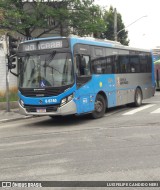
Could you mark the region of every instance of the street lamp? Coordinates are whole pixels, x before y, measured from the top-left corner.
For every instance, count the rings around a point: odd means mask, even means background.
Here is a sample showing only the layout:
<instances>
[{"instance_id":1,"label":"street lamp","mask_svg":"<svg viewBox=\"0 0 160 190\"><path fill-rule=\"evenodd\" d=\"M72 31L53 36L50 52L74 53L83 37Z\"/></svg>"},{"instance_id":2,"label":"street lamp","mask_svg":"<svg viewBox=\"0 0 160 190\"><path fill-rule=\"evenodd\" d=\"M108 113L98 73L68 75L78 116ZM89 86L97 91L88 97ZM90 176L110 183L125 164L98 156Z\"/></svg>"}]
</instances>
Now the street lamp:
<instances>
[{"instance_id":1,"label":"street lamp","mask_svg":"<svg viewBox=\"0 0 160 190\"><path fill-rule=\"evenodd\" d=\"M131 23L122 29L115 33L115 41L117 41L118 35L118 34L127 28L135 23L141 19L145 17L147 17L147 15L143 15L145 16L142 16Z\"/></svg>"}]
</instances>

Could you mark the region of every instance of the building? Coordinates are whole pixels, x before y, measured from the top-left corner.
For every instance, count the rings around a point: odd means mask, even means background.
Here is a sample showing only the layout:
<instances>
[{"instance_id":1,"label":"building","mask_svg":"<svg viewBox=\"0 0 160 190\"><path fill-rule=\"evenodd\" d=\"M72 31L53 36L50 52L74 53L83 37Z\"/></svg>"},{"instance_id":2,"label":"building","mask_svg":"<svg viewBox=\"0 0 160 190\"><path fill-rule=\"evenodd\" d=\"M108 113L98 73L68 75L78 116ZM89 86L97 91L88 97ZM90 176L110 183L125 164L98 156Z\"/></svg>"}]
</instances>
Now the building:
<instances>
[{"instance_id":1,"label":"building","mask_svg":"<svg viewBox=\"0 0 160 190\"><path fill-rule=\"evenodd\" d=\"M153 55L153 60L154 62L160 59L160 46L155 47L157 48L152 49Z\"/></svg>"},{"instance_id":2,"label":"building","mask_svg":"<svg viewBox=\"0 0 160 190\"><path fill-rule=\"evenodd\" d=\"M6 95L6 83L7 79L9 83L9 88L10 94L16 94L17 92L17 77L16 77L13 75L9 73L7 74L8 71L7 68L6 49L6 44L5 37L3 36L1 37L0 38L0 80L1 78L0 87L0 102L3 101ZM16 72L15 70L14 72Z\"/></svg>"}]
</instances>

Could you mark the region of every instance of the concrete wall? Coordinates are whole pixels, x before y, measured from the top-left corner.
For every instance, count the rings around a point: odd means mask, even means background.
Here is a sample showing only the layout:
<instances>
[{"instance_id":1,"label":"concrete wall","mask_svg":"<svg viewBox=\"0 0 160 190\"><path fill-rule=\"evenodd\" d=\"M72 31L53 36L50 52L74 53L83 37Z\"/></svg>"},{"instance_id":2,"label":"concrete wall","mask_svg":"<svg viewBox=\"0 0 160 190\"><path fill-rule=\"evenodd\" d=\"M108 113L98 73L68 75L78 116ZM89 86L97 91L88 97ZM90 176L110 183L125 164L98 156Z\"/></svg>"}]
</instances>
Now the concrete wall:
<instances>
[{"instance_id":1,"label":"concrete wall","mask_svg":"<svg viewBox=\"0 0 160 190\"><path fill-rule=\"evenodd\" d=\"M2 44L2 41L0 41L1 42L0 45L0 98L4 97L6 93L6 72L7 66L6 68L7 61L5 57L6 57L5 55L5 51L4 47L5 48ZM17 77L16 77L10 73L8 74L9 88L11 93L14 92L16 93L17 89Z\"/></svg>"},{"instance_id":2,"label":"concrete wall","mask_svg":"<svg viewBox=\"0 0 160 190\"><path fill-rule=\"evenodd\" d=\"M6 88L5 89L6 85L6 79L5 75L6 71L5 62L5 57L2 46L0 46L0 97L4 95Z\"/></svg>"}]
</instances>

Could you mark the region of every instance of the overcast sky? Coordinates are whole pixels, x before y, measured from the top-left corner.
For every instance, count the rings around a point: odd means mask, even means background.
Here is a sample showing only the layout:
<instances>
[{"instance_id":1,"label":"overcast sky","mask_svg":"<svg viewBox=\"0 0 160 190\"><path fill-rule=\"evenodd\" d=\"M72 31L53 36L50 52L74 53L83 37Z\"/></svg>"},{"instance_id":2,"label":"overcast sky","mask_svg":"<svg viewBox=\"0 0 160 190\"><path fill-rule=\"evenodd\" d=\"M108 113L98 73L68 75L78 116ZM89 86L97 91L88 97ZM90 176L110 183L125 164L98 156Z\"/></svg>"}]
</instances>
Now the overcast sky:
<instances>
[{"instance_id":1,"label":"overcast sky","mask_svg":"<svg viewBox=\"0 0 160 190\"><path fill-rule=\"evenodd\" d=\"M107 10L109 9L110 5L117 9L117 13L118 12L122 15L122 19L125 25L126 27L135 21L137 21L136 22L127 28L128 32L128 36L130 40L130 46L144 48L150 49L160 45L160 0L109 0L95 0L96 3L102 6L105 6Z\"/></svg>"}]
</instances>

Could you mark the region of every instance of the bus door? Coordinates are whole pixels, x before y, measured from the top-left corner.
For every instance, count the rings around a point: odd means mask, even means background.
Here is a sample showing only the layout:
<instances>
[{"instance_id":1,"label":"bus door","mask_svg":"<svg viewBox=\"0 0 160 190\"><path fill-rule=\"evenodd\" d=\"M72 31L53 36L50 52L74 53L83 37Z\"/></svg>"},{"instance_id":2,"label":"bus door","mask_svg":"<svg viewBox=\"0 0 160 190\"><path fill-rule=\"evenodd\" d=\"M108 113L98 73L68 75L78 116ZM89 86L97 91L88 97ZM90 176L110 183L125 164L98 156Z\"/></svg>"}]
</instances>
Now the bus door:
<instances>
[{"instance_id":1,"label":"bus door","mask_svg":"<svg viewBox=\"0 0 160 190\"><path fill-rule=\"evenodd\" d=\"M77 102L77 111L79 114L82 113L88 112L92 110L93 105L91 103L92 95L91 97L92 92L92 88L90 84L91 77L90 56L88 55L77 54L76 56L75 54L75 58L76 72L76 76L77 92L76 92L79 99Z\"/></svg>"}]
</instances>

